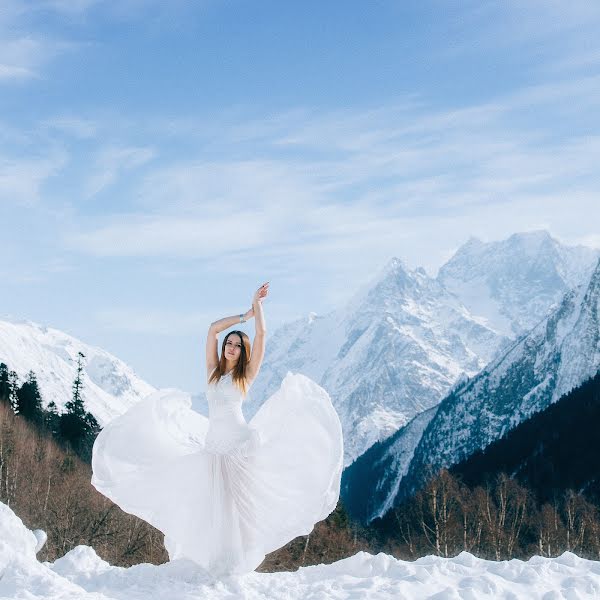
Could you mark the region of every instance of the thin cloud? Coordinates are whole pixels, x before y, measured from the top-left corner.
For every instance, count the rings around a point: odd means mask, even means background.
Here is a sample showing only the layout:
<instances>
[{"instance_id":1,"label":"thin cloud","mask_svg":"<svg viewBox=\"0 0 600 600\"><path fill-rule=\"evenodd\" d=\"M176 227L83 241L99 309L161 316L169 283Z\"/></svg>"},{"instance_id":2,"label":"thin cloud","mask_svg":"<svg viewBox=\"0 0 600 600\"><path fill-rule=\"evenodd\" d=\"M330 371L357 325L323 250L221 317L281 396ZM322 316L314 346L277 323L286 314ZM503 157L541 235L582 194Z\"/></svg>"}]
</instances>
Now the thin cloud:
<instances>
[{"instance_id":1,"label":"thin cloud","mask_svg":"<svg viewBox=\"0 0 600 600\"><path fill-rule=\"evenodd\" d=\"M123 308L117 309L111 308L97 311L92 317L103 327L121 332L140 334L157 334L165 336L187 336L192 331L204 330L211 322L214 317L202 312L190 313L183 313L179 311L157 310L141 310L137 308Z\"/></svg>"},{"instance_id":2,"label":"thin cloud","mask_svg":"<svg viewBox=\"0 0 600 600\"><path fill-rule=\"evenodd\" d=\"M97 154L95 161L94 173L88 178L85 188L85 196L90 197L95 195L116 182L119 177L124 173L142 166L151 160L156 156L156 150L150 147L118 147L112 146L100 150Z\"/></svg>"},{"instance_id":3,"label":"thin cloud","mask_svg":"<svg viewBox=\"0 0 600 600\"><path fill-rule=\"evenodd\" d=\"M53 40L33 35L17 38L7 38L0 28L0 82L9 83L32 79L38 79L44 77L44 70L47 64L61 55L80 47L80 44L61 40Z\"/></svg>"},{"instance_id":4,"label":"thin cloud","mask_svg":"<svg viewBox=\"0 0 600 600\"><path fill-rule=\"evenodd\" d=\"M93 7L101 3L103 0L40 0L37 5L37 10L50 10L69 15L75 15L84 13Z\"/></svg>"},{"instance_id":5,"label":"thin cloud","mask_svg":"<svg viewBox=\"0 0 600 600\"><path fill-rule=\"evenodd\" d=\"M584 77L577 80L539 83L482 103L443 111L430 109L416 100L370 110L346 110L322 115L308 111L287 111L272 127L273 115L265 118L266 128L261 134L260 121L254 118L245 130L241 121L215 123L222 134L219 145L208 152L202 150L202 128L185 121L198 140L198 158L172 159L168 166L147 170L134 178L123 201L130 211L90 227L68 241L70 247L99 256L203 258L249 252L293 265L302 251L328 258L320 267L330 272L329 266L346 268L359 255L377 263L386 254L401 254L393 246L403 248L406 240L417 243L428 220L452 218L459 242L472 231L460 222L475 213L482 219L468 222L487 231L484 214L500 214L509 206L522 205L523 224L529 227L547 222L559 231L563 214L577 206L597 212L590 200L598 191L595 159L600 149L600 132L588 127L586 134L565 127L561 132L549 129L565 104L575 111L589 101L588 94L600 89L600 78ZM433 258L414 263L435 269L447 249L441 249ZM552 213L543 219L533 217L525 204L539 207L543 216L552 206ZM524 126L521 115L536 110L540 119ZM214 154L228 156L233 148L241 160L215 160ZM175 123L170 135L186 140L184 130ZM557 195L574 199L568 207L552 201ZM515 228L514 218L503 230L509 235ZM336 247L343 248L340 261L332 256ZM223 231L233 231L228 244L223 242ZM417 236L403 235L407 229L419 232Z\"/></svg>"},{"instance_id":6,"label":"thin cloud","mask_svg":"<svg viewBox=\"0 0 600 600\"><path fill-rule=\"evenodd\" d=\"M573 52L569 55L554 62L547 67L548 71L566 72L570 73L574 70L581 70L600 65L600 49L594 49L592 50L585 50Z\"/></svg>"},{"instance_id":7,"label":"thin cloud","mask_svg":"<svg viewBox=\"0 0 600 600\"><path fill-rule=\"evenodd\" d=\"M38 76L38 69L47 59L49 54L53 53L51 45L46 41L30 36L10 39L6 39L0 30L0 81L6 81L29 79Z\"/></svg>"},{"instance_id":8,"label":"thin cloud","mask_svg":"<svg viewBox=\"0 0 600 600\"><path fill-rule=\"evenodd\" d=\"M82 139L90 139L96 136L99 128L97 123L91 120L75 116L61 116L48 119L41 122L42 127L64 133L71 137Z\"/></svg>"},{"instance_id":9,"label":"thin cloud","mask_svg":"<svg viewBox=\"0 0 600 600\"><path fill-rule=\"evenodd\" d=\"M7 79L20 80L27 79L35 77L37 75L31 69L23 66L0 64L0 80L9 80Z\"/></svg>"},{"instance_id":10,"label":"thin cloud","mask_svg":"<svg viewBox=\"0 0 600 600\"><path fill-rule=\"evenodd\" d=\"M48 178L57 174L64 166L68 159L67 154L61 150L52 150L46 157L26 159L0 155L0 202L28 206L34 205L41 201L44 197L42 189Z\"/></svg>"},{"instance_id":11,"label":"thin cloud","mask_svg":"<svg viewBox=\"0 0 600 600\"><path fill-rule=\"evenodd\" d=\"M455 44L444 47L444 58L470 53L475 48L487 53L496 51L503 52L507 50L526 52L534 45L539 64L555 59L557 54L576 47L582 49L589 43L595 43L600 22L600 4L586 0L575 0L569 3L540 0L531 0L524 2L517 0L510 0L501 3L495 2L480 3L475 9L463 14L463 27Z\"/></svg>"},{"instance_id":12,"label":"thin cloud","mask_svg":"<svg viewBox=\"0 0 600 600\"><path fill-rule=\"evenodd\" d=\"M13 0L3 0L0 15L0 82L6 85L34 79L44 78L47 65L63 54L79 49L82 43L44 34L42 28L33 24L31 18L37 11L44 10L44 2L35 3L21 2ZM82 4L82 0L72 0L63 4L75 6ZM19 34L23 31L27 31L27 35Z\"/></svg>"},{"instance_id":13,"label":"thin cloud","mask_svg":"<svg viewBox=\"0 0 600 600\"><path fill-rule=\"evenodd\" d=\"M207 258L225 253L249 249L261 245L269 236L268 222L262 217L251 212L238 212L233 219L230 214L224 214L220 217L148 215L149 216L126 215L119 218L117 222L88 231L68 236L65 241L71 249L98 256L145 257Z\"/></svg>"}]
</instances>

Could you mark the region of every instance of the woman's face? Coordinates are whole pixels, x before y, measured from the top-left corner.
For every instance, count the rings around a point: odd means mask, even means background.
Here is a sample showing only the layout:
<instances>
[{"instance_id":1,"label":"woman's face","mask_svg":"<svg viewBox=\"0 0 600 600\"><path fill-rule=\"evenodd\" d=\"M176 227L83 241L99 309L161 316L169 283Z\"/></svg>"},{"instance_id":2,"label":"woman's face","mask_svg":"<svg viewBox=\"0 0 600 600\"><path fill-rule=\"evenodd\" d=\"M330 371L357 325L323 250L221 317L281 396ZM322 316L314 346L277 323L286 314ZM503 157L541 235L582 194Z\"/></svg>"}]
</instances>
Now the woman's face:
<instances>
[{"instance_id":1,"label":"woman's face","mask_svg":"<svg viewBox=\"0 0 600 600\"><path fill-rule=\"evenodd\" d=\"M231 334L227 339L225 346L225 358L233 362L238 362L241 352L241 347L242 341L239 335L235 334Z\"/></svg>"}]
</instances>

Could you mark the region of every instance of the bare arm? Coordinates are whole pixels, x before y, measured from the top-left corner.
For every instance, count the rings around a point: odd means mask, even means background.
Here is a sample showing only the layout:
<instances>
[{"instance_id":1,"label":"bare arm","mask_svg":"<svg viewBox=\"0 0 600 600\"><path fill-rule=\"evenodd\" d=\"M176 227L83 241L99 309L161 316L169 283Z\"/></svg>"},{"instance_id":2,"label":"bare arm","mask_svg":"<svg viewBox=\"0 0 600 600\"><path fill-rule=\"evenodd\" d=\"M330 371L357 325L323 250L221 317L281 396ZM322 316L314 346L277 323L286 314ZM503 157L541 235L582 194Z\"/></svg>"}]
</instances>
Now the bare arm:
<instances>
[{"instance_id":1,"label":"bare arm","mask_svg":"<svg viewBox=\"0 0 600 600\"><path fill-rule=\"evenodd\" d=\"M268 292L268 283L262 293L258 291L253 300L253 309L255 320L255 336L253 342L250 360L246 372L247 379L250 386L257 376L264 357L266 338L266 326L262 303L262 299Z\"/></svg>"},{"instance_id":2,"label":"bare arm","mask_svg":"<svg viewBox=\"0 0 600 600\"><path fill-rule=\"evenodd\" d=\"M216 367L218 363L218 334L228 328L240 322L240 318L238 314L233 316L225 317L214 322L210 325L207 337L206 350L206 361L207 377L209 377L212 372ZM252 308L244 313L244 319L247 320L252 316Z\"/></svg>"}]
</instances>

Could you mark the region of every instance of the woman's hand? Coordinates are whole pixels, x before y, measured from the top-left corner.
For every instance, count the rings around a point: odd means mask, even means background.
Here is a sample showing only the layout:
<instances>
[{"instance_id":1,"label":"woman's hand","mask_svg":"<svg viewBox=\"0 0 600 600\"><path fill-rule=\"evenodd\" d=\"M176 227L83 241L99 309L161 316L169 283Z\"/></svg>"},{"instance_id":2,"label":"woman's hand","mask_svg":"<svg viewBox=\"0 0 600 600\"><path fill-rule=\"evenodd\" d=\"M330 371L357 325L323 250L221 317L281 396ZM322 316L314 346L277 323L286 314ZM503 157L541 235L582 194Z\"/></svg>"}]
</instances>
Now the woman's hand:
<instances>
[{"instance_id":1,"label":"woman's hand","mask_svg":"<svg viewBox=\"0 0 600 600\"><path fill-rule=\"evenodd\" d=\"M252 302L253 307L256 303L262 303L262 300L267 296L269 287L269 282L266 282L256 291L253 297ZM254 312L252 307L251 312Z\"/></svg>"}]
</instances>

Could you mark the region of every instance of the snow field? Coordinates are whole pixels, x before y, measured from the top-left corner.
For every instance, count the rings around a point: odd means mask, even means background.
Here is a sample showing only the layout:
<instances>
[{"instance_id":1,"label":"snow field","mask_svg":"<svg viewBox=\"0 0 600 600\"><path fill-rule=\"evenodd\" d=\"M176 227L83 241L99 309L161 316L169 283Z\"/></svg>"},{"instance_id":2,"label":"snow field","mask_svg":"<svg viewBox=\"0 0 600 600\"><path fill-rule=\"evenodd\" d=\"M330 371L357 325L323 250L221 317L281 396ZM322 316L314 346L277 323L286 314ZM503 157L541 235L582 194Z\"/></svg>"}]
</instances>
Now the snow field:
<instances>
[{"instance_id":1,"label":"snow field","mask_svg":"<svg viewBox=\"0 0 600 600\"><path fill-rule=\"evenodd\" d=\"M252 573L217 581L191 561L182 559L161 565L141 564L126 568L112 566L97 556L92 547L78 546L53 563L37 561L35 554L39 536L28 530L9 507L0 502L0 598L36 600L148 600L236 599L259 600L315 600L328 599L361 600L482 600L489 599L560 600L579 600L600 598L600 562L586 560L568 552L554 559L534 557L527 561L514 560L497 562L479 559L465 552L451 559L429 556L412 562L400 561L386 554L371 555L363 552L332 564L304 567L295 572L275 573Z\"/></svg>"}]
</instances>

